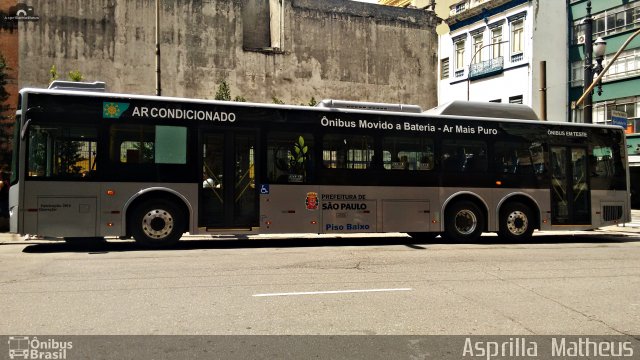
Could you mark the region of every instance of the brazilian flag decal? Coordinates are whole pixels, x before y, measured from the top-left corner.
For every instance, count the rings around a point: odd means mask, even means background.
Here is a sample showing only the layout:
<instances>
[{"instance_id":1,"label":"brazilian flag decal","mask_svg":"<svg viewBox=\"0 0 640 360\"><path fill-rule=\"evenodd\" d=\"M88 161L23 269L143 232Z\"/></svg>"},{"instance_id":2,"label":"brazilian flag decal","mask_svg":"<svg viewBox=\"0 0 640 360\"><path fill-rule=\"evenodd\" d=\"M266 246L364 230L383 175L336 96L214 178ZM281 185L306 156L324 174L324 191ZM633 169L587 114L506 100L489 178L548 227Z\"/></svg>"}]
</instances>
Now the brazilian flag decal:
<instances>
[{"instance_id":1,"label":"brazilian flag decal","mask_svg":"<svg viewBox=\"0 0 640 360\"><path fill-rule=\"evenodd\" d=\"M116 119L120 117L122 113L128 109L130 103L107 102L103 102L103 118L114 118Z\"/></svg>"}]
</instances>

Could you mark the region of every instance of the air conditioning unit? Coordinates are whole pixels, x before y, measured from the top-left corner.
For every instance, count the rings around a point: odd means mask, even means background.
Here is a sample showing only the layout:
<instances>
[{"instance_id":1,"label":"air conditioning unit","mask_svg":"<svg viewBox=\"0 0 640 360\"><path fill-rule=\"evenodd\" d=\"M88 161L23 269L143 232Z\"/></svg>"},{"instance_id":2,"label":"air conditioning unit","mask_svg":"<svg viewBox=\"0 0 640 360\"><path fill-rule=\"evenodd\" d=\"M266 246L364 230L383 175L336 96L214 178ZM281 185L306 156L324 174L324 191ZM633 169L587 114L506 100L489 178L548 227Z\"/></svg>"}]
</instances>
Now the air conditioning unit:
<instances>
[{"instance_id":1,"label":"air conditioning unit","mask_svg":"<svg viewBox=\"0 0 640 360\"><path fill-rule=\"evenodd\" d=\"M577 44L584 44L585 42L585 35L579 35L577 39Z\"/></svg>"}]
</instances>

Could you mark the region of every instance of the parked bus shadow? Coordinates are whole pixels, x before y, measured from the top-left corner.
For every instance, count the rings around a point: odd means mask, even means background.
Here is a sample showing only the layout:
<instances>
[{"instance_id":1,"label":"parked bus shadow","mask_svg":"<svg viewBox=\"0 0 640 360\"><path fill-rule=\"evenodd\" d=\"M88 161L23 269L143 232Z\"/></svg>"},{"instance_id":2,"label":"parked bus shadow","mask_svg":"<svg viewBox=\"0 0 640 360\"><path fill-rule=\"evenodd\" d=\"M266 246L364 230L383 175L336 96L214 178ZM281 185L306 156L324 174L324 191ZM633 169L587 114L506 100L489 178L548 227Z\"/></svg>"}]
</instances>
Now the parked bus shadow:
<instances>
[{"instance_id":1,"label":"parked bus shadow","mask_svg":"<svg viewBox=\"0 0 640 360\"><path fill-rule=\"evenodd\" d=\"M240 249L263 248L294 248L317 247L377 246L400 245L417 250L427 250L431 247L453 245L445 239L438 237L430 241L421 241L415 240L408 236L374 237L364 235L360 237L295 237L283 239L273 239L269 238L251 239L247 237L221 237L197 239L187 238L170 247L158 248L149 248L141 247L133 241L113 240L99 243L77 244L70 244L63 241L56 241L48 243L30 243L23 249L23 253L64 253L68 252L89 253L100 253L142 251L192 250L211 249ZM504 242L498 236L486 235L477 242L455 243L465 245L505 245L566 244L580 243L599 244L633 242L638 241L638 237L624 234L594 233L592 234L581 233L573 235L544 234L534 236L528 243Z\"/></svg>"}]
</instances>

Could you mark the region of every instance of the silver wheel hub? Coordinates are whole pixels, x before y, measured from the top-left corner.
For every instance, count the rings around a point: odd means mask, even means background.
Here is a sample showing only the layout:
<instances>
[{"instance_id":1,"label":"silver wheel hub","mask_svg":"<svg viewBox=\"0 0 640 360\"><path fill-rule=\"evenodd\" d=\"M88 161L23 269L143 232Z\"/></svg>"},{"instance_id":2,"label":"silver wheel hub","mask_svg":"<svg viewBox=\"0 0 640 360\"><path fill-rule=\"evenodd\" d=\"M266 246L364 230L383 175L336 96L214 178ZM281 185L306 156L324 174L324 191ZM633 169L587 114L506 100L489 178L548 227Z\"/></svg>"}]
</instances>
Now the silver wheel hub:
<instances>
[{"instance_id":1,"label":"silver wheel hub","mask_svg":"<svg viewBox=\"0 0 640 360\"><path fill-rule=\"evenodd\" d=\"M162 239L168 236L172 232L174 225L174 220L171 214L165 210L161 209L154 209L147 212L142 219L142 229L145 235L154 239Z\"/></svg>"},{"instance_id":2,"label":"silver wheel hub","mask_svg":"<svg viewBox=\"0 0 640 360\"><path fill-rule=\"evenodd\" d=\"M454 223L457 232L464 235L468 235L473 233L476 229L478 225L478 221L476 216L474 212L466 209L458 211L455 215Z\"/></svg>"},{"instance_id":3,"label":"silver wheel hub","mask_svg":"<svg viewBox=\"0 0 640 360\"><path fill-rule=\"evenodd\" d=\"M521 211L513 211L508 215L507 220L507 228L509 232L514 235L522 235L527 232L528 226L528 219L525 213Z\"/></svg>"}]
</instances>

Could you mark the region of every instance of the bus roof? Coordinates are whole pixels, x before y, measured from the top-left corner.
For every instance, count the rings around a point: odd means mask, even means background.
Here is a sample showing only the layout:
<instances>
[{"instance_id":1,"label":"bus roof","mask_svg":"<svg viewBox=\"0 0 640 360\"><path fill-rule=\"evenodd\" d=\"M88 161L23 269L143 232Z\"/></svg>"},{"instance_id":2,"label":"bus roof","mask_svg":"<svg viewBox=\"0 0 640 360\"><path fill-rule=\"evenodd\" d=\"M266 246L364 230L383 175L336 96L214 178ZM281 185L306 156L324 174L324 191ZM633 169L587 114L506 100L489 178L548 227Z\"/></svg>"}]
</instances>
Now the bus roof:
<instances>
[{"instance_id":1,"label":"bus roof","mask_svg":"<svg viewBox=\"0 0 640 360\"><path fill-rule=\"evenodd\" d=\"M497 118L514 119L539 120L537 114L528 106L520 104L509 104L486 102L460 101L456 100L430 109L424 112L425 114L436 115L454 115L461 116Z\"/></svg>"},{"instance_id":2,"label":"bus roof","mask_svg":"<svg viewBox=\"0 0 640 360\"><path fill-rule=\"evenodd\" d=\"M354 109L365 110L390 111L400 112L419 113L423 112L421 107L417 105L400 104L380 103L372 102L350 101L344 100L324 99L316 105L317 107L332 108Z\"/></svg>"},{"instance_id":3,"label":"bus roof","mask_svg":"<svg viewBox=\"0 0 640 360\"><path fill-rule=\"evenodd\" d=\"M18 91L22 95L29 93L56 95L83 96L89 97L114 98L174 102L182 102L196 104L217 104L226 106L283 109L303 109L315 111L366 112L382 114L386 113L401 112L403 116L418 117L437 117L441 116L453 118L460 117L496 121L540 123L539 119L533 110L525 105L482 102L454 101L423 112L416 112L417 105L391 104L359 102L361 104L379 104L393 106L402 106L403 110L398 108L380 109L361 107L334 107L299 105L276 104L249 102L242 102L162 96L103 92L92 89L78 89L58 88L48 89L27 87ZM545 121L545 123L558 125L580 127L622 128L611 125L575 123L558 121ZM357 103L350 101L343 101L349 103Z\"/></svg>"}]
</instances>

